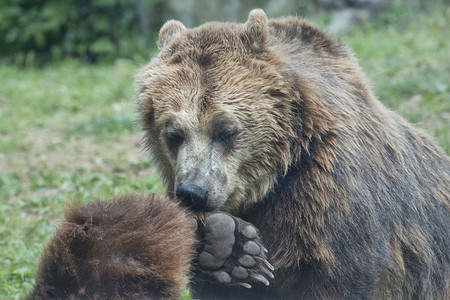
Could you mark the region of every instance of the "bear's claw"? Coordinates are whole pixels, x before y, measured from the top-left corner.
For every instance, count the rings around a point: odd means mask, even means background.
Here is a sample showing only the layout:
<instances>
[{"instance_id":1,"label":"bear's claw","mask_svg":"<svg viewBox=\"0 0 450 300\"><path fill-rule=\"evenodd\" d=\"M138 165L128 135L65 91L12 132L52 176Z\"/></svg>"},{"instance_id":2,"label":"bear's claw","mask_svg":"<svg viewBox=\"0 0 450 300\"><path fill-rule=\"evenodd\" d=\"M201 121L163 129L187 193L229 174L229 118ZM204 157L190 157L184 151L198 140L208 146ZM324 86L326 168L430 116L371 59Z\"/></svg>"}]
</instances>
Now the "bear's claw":
<instances>
[{"instance_id":1,"label":"bear's claw","mask_svg":"<svg viewBox=\"0 0 450 300\"><path fill-rule=\"evenodd\" d=\"M267 259L266 253L268 253L267 249L262 245L256 229L253 225L241 219L222 212L214 212L212 213L206 213L200 216L196 216L198 227L197 231L200 236L202 243L197 260L196 272L202 275L205 280L210 280L217 283L232 285L239 285L247 288L251 288L251 282L260 282L267 286L269 284L269 280L274 278L273 272L274 268Z\"/></svg>"}]
</instances>

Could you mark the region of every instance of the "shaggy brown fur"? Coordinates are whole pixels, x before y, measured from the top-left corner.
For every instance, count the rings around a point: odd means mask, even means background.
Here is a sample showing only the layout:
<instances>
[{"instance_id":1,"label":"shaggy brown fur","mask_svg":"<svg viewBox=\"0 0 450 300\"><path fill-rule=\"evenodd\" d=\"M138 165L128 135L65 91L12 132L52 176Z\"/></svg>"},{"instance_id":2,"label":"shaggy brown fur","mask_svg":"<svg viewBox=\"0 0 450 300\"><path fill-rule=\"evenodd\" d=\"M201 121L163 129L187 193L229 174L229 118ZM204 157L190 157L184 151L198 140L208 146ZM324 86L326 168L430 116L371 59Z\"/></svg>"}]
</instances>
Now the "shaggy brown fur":
<instances>
[{"instance_id":1,"label":"shaggy brown fur","mask_svg":"<svg viewBox=\"0 0 450 300\"><path fill-rule=\"evenodd\" d=\"M247 24L210 23L188 30L178 21L170 21L160 30L160 53L137 74L138 101L147 144L167 184L169 196L176 193L180 182L193 187L203 202L194 199L203 210L225 210L254 224L259 229L276 269L275 279L269 288L255 288L249 291L237 288L202 285L194 287L200 296L205 295L283 299L289 298L354 299L448 299L450 283L450 165L449 160L428 136L385 107L375 97L350 50L315 26L296 18L267 21L262 10L251 11Z\"/></svg>"},{"instance_id":2,"label":"shaggy brown fur","mask_svg":"<svg viewBox=\"0 0 450 300\"><path fill-rule=\"evenodd\" d=\"M194 248L194 234L183 210L174 203L161 197L149 196L126 195L105 201L96 201L86 204L75 204L68 207L65 213L65 220L61 223L53 237L45 249L40 262L34 289L27 299L177 299L181 293L181 287L187 281L190 262Z\"/></svg>"}]
</instances>

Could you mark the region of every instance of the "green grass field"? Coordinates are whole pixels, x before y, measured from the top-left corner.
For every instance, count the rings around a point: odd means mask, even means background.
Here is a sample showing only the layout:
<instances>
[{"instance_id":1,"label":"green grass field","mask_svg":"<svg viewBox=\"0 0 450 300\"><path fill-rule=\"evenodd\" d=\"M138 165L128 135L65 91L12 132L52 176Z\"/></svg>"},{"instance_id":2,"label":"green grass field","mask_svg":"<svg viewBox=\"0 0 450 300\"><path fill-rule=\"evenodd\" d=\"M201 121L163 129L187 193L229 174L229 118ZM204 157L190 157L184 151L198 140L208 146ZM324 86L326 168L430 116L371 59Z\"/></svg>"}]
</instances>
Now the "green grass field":
<instances>
[{"instance_id":1,"label":"green grass field","mask_svg":"<svg viewBox=\"0 0 450 300\"><path fill-rule=\"evenodd\" d=\"M98 197L103 198L127 192L163 193L164 189L155 170L140 145L141 134L136 119L133 83L133 75L138 66L135 62L121 60L112 65L84 65L74 61L64 61L39 69L0 65L0 279L0 299L22 299L32 285L37 262L42 250L62 216L64 205L70 201L86 201ZM381 15L377 21L354 30L341 38L352 47L369 77L380 100L409 120L433 135L446 152L450 153L450 66L448 33L450 29L450 8L443 5L429 12L408 11L403 7L397 7Z\"/></svg>"}]
</instances>

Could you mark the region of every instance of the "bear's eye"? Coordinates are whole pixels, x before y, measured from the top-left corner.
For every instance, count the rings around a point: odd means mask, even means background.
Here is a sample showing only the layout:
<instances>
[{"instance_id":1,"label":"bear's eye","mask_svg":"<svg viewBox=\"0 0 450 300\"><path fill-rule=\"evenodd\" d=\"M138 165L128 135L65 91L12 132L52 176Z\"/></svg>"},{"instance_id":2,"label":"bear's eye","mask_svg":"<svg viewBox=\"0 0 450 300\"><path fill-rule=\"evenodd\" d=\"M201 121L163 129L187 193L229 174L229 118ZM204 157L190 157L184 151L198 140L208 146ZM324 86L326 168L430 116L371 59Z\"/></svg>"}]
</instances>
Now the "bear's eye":
<instances>
[{"instance_id":1,"label":"bear's eye","mask_svg":"<svg viewBox=\"0 0 450 300\"><path fill-rule=\"evenodd\" d=\"M180 131L170 130L165 133L165 137L167 141L168 146L171 148L175 148L179 146L184 140L184 133Z\"/></svg>"},{"instance_id":2,"label":"bear's eye","mask_svg":"<svg viewBox=\"0 0 450 300\"><path fill-rule=\"evenodd\" d=\"M231 146L233 143L235 139L238 134L238 129L233 127L234 128L225 128L216 135L216 140L228 146Z\"/></svg>"},{"instance_id":3,"label":"bear's eye","mask_svg":"<svg viewBox=\"0 0 450 300\"><path fill-rule=\"evenodd\" d=\"M178 55L176 55L170 59L170 64L181 64L182 60L180 56Z\"/></svg>"},{"instance_id":4,"label":"bear's eye","mask_svg":"<svg viewBox=\"0 0 450 300\"><path fill-rule=\"evenodd\" d=\"M213 141L217 142L226 147L226 148L230 148L233 146L236 139L239 133L239 128L228 117L221 115L223 116L217 116L214 121L212 125L212 137Z\"/></svg>"}]
</instances>

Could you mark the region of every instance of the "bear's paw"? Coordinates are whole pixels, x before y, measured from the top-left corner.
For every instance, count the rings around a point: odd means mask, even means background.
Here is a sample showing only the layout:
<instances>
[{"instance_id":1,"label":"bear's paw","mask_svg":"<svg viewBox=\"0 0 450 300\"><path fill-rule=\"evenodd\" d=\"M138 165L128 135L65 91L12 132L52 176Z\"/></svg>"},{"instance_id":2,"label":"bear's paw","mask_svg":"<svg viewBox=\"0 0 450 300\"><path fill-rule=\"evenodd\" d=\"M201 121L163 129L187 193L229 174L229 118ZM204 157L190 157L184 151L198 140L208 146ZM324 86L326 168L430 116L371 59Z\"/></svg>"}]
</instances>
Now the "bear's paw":
<instances>
[{"instance_id":1,"label":"bear's paw","mask_svg":"<svg viewBox=\"0 0 450 300\"><path fill-rule=\"evenodd\" d=\"M260 282L269 286L269 280L274 278L272 272L274 269L267 259L267 251L262 244L256 228L251 224L243 220L225 213L219 212L207 213L198 218L198 231L203 242L197 259L196 272L201 275L204 279L223 284L234 285L239 285L247 288L251 288L251 283Z\"/></svg>"}]
</instances>

